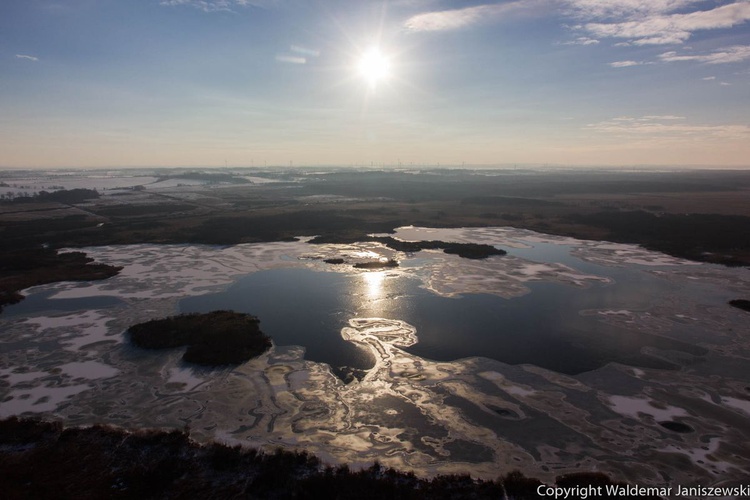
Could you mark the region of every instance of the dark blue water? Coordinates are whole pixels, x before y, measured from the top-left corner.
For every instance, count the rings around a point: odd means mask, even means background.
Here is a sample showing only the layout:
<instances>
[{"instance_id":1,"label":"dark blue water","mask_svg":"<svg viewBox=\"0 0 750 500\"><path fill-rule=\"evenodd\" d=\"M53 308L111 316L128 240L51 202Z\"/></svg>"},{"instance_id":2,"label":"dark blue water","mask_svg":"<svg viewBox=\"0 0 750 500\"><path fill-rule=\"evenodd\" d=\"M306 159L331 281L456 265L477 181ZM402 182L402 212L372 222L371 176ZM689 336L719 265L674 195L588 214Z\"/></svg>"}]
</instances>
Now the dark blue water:
<instances>
[{"instance_id":1,"label":"dark blue water","mask_svg":"<svg viewBox=\"0 0 750 500\"><path fill-rule=\"evenodd\" d=\"M275 345L301 345L306 347L306 359L325 362L335 367L346 366L362 369L370 368L373 363L369 353L344 340L339 333L348 320L356 315L358 299L352 295L351 279L334 273L321 273L297 269L281 269L255 273L241 279L224 292L183 299L180 303L181 312L207 312L219 309L226 309L253 314L259 317L261 330L272 337Z\"/></svg>"},{"instance_id":2,"label":"dark blue water","mask_svg":"<svg viewBox=\"0 0 750 500\"><path fill-rule=\"evenodd\" d=\"M674 368L670 363L640 353L645 346L684 351L698 355L704 353L701 348L661 337L608 326L589 316L580 316L579 310L593 308L640 309L649 306L650 297L672 289L674 285L642 272L617 270L620 281L613 285L598 285L585 289L560 284L540 283L531 285L532 293L508 300L490 294L471 294L458 298L441 297L419 286L419 281L383 271L350 275L301 269L282 269L256 273L243 278L224 292L185 299L179 304L182 312L205 312L218 309L231 309L258 315L262 330L271 336L277 345L305 345L307 359L330 364L334 368L344 366L366 369L373 365L367 353L341 338L340 330L353 317L378 317L403 320L417 327L419 342L405 350L425 358L446 361L475 356L487 357L511 364L529 363L562 373L575 374L591 370L613 361L636 366L659 368Z\"/></svg>"}]
</instances>

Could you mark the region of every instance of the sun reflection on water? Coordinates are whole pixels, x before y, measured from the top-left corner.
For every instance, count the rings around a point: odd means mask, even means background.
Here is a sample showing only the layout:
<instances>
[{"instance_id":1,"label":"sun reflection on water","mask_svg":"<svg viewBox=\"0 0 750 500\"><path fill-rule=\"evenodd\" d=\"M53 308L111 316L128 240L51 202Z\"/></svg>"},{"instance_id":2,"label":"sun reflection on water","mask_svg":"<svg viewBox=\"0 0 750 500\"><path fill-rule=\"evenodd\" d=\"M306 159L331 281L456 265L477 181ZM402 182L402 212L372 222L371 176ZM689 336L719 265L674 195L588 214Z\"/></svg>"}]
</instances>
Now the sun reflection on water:
<instances>
[{"instance_id":1,"label":"sun reflection on water","mask_svg":"<svg viewBox=\"0 0 750 500\"><path fill-rule=\"evenodd\" d=\"M364 282L364 292L367 298L371 300L375 300L383 298L384 292L384 284L386 272L384 271L378 271L376 272L367 272L362 274Z\"/></svg>"},{"instance_id":2,"label":"sun reflection on water","mask_svg":"<svg viewBox=\"0 0 750 500\"><path fill-rule=\"evenodd\" d=\"M374 259L381 260L382 256L377 252L365 249L360 250L348 252L349 256L356 259Z\"/></svg>"}]
</instances>

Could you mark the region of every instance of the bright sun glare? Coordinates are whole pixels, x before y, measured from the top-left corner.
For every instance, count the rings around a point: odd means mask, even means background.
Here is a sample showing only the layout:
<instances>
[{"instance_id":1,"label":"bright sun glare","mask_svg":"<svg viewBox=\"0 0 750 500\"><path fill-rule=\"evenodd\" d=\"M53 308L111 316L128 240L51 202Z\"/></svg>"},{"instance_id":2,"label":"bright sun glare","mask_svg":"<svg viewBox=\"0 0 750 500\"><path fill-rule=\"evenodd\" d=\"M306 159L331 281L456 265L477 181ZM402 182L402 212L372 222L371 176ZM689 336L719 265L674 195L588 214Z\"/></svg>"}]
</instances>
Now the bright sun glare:
<instances>
[{"instance_id":1,"label":"bright sun glare","mask_svg":"<svg viewBox=\"0 0 750 500\"><path fill-rule=\"evenodd\" d=\"M368 51L364 52L360 58L358 66L360 75L364 78L371 87L375 87L379 83L385 80L390 76L391 70L390 59L383 54L379 47L371 47Z\"/></svg>"}]
</instances>

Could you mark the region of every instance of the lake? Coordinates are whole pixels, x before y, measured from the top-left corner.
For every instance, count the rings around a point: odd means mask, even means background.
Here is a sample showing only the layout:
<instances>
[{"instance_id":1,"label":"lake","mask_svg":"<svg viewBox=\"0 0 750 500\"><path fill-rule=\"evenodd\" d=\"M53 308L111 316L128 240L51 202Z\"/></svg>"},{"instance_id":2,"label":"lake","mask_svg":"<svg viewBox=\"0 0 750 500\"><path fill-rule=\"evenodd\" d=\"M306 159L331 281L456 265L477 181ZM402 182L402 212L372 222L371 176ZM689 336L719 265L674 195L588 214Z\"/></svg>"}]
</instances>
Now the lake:
<instances>
[{"instance_id":1,"label":"lake","mask_svg":"<svg viewBox=\"0 0 750 500\"><path fill-rule=\"evenodd\" d=\"M300 345L306 348L306 359L327 363L334 368L370 369L373 362L368 352L343 339L340 332L351 318L380 318L402 320L416 327L419 343L404 349L420 357L440 361L451 361L466 357L483 356L511 364L532 364L565 374L575 374L595 369L611 361L642 367L673 368L671 363L641 353L645 347L682 351L696 355L706 353L704 348L643 332L634 332L604 324L594 316L583 316L578 312L585 309L641 309L648 306L651 296L674 291L676 285L633 269L618 270L615 283L578 288L556 283L537 283L529 285L531 293L510 299L488 294L466 294L460 297L444 297L422 287L419 280L388 271L374 271L349 274L298 269L276 269L248 275L220 293L185 298L180 303L180 312L206 312L219 309L228 309L258 315L262 330L273 338L276 345Z\"/></svg>"},{"instance_id":2,"label":"lake","mask_svg":"<svg viewBox=\"0 0 750 500\"><path fill-rule=\"evenodd\" d=\"M6 308L0 316L0 415L36 415L78 425L105 423L130 428L191 428L191 437L273 449L279 446L308 450L332 464L368 465L373 461L422 474L469 472L485 479L516 468L545 481L572 471L599 470L642 484L711 484L717 480L745 478L750 462L750 450L740 444L750 439L750 338L746 313L728 305L727 300L750 297L750 271L688 262L630 245L576 240L509 228L405 228L395 235L404 239L486 243L507 250L508 255L473 261L433 250L404 255L375 243L312 245L304 240L223 247L200 245L118 245L83 249L95 261L123 267L118 276L102 281L57 283L29 289L25 301ZM142 350L131 345L125 332L134 324L183 312L232 309L256 315L275 346L260 357L236 366L208 368L182 362L182 349ZM356 269L353 263L397 258L398 268L379 270ZM346 263L335 266L324 261L336 258Z\"/></svg>"}]
</instances>

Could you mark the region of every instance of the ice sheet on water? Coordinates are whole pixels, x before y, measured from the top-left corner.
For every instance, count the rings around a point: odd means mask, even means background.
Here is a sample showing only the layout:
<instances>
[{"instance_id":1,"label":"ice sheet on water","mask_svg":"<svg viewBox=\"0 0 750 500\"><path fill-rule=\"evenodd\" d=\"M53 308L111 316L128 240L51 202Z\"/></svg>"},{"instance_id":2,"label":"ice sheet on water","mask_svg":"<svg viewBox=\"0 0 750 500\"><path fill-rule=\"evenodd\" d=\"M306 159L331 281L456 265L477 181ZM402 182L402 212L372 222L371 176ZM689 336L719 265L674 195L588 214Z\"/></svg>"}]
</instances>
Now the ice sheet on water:
<instances>
[{"instance_id":1,"label":"ice sheet on water","mask_svg":"<svg viewBox=\"0 0 750 500\"><path fill-rule=\"evenodd\" d=\"M529 282L551 282L573 287L595 286L609 279L557 262L533 262L511 255L474 261L432 250L408 256L374 243L343 245L313 245L300 241L224 247L193 245L131 245L84 249L96 261L124 267L119 275L104 282L60 283L34 289L55 292L51 299L91 297L104 294L123 298L123 303L108 309L10 319L0 316L0 414L56 415L79 423L106 422L127 427L190 425L194 438L223 440L269 447L303 447L332 462L362 464L374 461L423 474L471 471L474 476L493 478L500 472L519 469L544 480L579 469L607 471L624 480L636 473L639 484L656 484L664 479L656 470L684 483L716 478L715 470L727 479L750 467L750 453L724 453L725 446L750 439L746 431L729 421L747 411L744 389L750 333L736 311L726 313L681 297L663 297L648 310L612 308L582 312L640 334L684 327L689 316L693 336L705 331L699 342L712 354L687 370L661 370L612 364L574 377L531 366L512 366L480 357L440 363L406 353L402 348L420 341L418 328L396 318L351 318L340 334L373 354L376 366L348 385L334 375L329 366L304 359L304 347L280 346L238 367L203 371L184 366L179 352L157 353L138 351L122 341L122 333L133 323L174 314L181 298L221 290L250 272L288 267L347 273L363 273L350 267L324 264L323 259L344 255L348 259L400 259L403 265L389 272L418 279L427 288L448 297L481 292L510 298L529 293ZM431 229L399 228L397 236L405 239L471 242L523 249L542 243L569 247L577 257L606 266L639 264L679 285L698 275L714 289L747 290L750 279L745 269L729 273L715 267L690 264L633 246L581 241L508 228ZM695 432L677 435L658 426L657 419L687 418ZM669 459L669 453L683 453L694 467ZM725 414L700 409L724 407Z\"/></svg>"}]
</instances>

